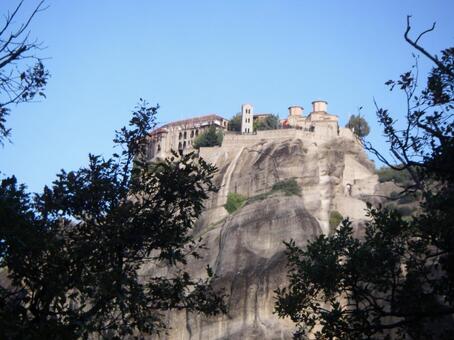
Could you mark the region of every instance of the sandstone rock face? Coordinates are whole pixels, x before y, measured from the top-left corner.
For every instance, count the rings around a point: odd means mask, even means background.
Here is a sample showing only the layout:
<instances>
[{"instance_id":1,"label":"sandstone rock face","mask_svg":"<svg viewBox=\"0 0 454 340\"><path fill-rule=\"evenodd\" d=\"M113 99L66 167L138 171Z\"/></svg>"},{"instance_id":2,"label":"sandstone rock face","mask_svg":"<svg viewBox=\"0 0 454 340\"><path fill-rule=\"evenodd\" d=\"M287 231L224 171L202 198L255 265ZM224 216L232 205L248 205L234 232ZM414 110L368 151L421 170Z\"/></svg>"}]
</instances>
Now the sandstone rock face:
<instances>
[{"instance_id":1,"label":"sandstone rock face","mask_svg":"<svg viewBox=\"0 0 454 340\"><path fill-rule=\"evenodd\" d=\"M201 157L217 165L219 170L216 180L221 190L206 203L206 209L197 224L195 234L202 237L208 248L203 254L203 258L190 264L189 272L195 276L203 276L206 264L212 266L217 277L216 285L224 288L229 296L229 313L224 316L209 318L183 312L172 312L167 315L167 321L170 328L167 335L161 335L159 339L291 339L294 327L290 320L277 318L273 312L275 300L274 290L286 283L286 262L284 241L295 240L301 247L320 234L330 232L329 213L337 209L344 217L349 216L359 224L365 217L365 202L368 197L373 197L377 179L372 162L368 160L360 145L354 140L340 137L326 141L318 141L295 138L284 138L279 139L254 141L241 145L229 145L201 150ZM270 191L274 183L294 177L302 190L300 196L286 196L282 193ZM250 198L249 203L230 215L223 207L230 191Z\"/></svg>"}]
</instances>

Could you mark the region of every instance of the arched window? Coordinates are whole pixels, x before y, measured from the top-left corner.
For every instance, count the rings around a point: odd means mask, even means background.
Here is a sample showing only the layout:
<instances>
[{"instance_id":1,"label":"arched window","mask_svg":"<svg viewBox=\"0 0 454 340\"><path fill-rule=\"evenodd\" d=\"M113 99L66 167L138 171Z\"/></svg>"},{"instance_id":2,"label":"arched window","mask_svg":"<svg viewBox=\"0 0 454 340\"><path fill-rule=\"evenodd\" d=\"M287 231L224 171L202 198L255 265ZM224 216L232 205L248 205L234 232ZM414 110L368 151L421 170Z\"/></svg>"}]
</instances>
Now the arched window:
<instances>
[{"instance_id":1,"label":"arched window","mask_svg":"<svg viewBox=\"0 0 454 340\"><path fill-rule=\"evenodd\" d=\"M190 137L193 138L194 136L194 130L191 130L191 134Z\"/></svg>"},{"instance_id":2,"label":"arched window","mask_svg":"<svg viewBox=\"0 0 454 340\"><path fill-rule=\"evenodd\" d=\"M198 136L199 132L199 131L200 130L196 129L195 135Z\"/></svg>"},{"instance_id":3,"label":"arched window","mask_svg":"<svg viewBox=\"0 0 454 340\"><path fill-rule=\"evenodd\" d=\"M187 137L187 133L188 132L184 131L184 139L188 138Z\"/></svg>"},{"instance_id":4,"label":"arched window","mask_svg":"<svg viewBox=\"0 0 454 340\"><path fill-rule=\"evenodd\" d=\"M179 135L179 139L182 139L182 133L180 131Z\"/></svg>"},{"instance_id":5,"label":"arched window","mask_svg":"<svg viewBox=\"0 0 454 340\"><path fill-rule=\"evenodd\" d=\"M178 147L178 149L182 149L183 147L181 142L179 142Z\"/></svg>"},{"instance_id":6,"label":"arched window","mask_svg":"<svg viewBox=\"0 0 454 340\"><path fill-rule=\"evenodd\" d=\"M187 148L186 147L186 141L184 141L183 144L183 149Z\"/></svg>"},{"instance_id":7,"label":"arched window","mask_svg":"<svg viewBox=\"0 0 454 340\"><path fill-rule=\"evenodd\" d=\"M159 143L158 146L157 151L160 152L161 150L161 146Z\"/></svg>"}]
</instances>

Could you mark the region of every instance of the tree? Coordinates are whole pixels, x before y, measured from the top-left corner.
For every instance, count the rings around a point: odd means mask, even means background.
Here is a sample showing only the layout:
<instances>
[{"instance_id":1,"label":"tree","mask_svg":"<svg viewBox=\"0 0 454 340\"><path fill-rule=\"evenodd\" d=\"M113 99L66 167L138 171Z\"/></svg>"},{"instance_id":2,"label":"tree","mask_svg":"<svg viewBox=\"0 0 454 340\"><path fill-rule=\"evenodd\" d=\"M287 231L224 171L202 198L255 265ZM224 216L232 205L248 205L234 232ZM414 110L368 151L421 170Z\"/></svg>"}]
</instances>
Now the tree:
<instances>
[{"instance_id":1,"label":"tree","mask_svg":"<svg viewBox=\"0 0 454 340\"><path fill-rule=\"evenodd\" d=\"M352 130L357 136L361 138L365 137L369 134L370 130L369 126L367 122L359 113L358 115L351 115L348 122L345 127L346 127Z\"/></svg>"},{"instance_id":2,"label":"tree","mask_svg":"<svg viewBox=\"0 0 454 340\"><path fill-rule=\"evenodd\" d=\"M364 239L355 238L349 221L345 220L333 236L321 236L302 249L293 242L288 242L289 284L282 289L277 290L276 312L282 317L289 316L298 326L296 337L301 337L319 327L316 333L318 338L340 339L379 338L452 339L454 335L452 320L454 313L454 214L452 208L454 201L454 177L452 156L454 151L454 119L451 113L453 108L454 70L454 47L442 51L440 58L428 52L417 43L424 34L434 29L435 24L413 40L409 37L410 21L408 16L405 40L436 64L428 76L426 86L417 94L417 63L414 69L401 75L399 80L386 82L392 89L397 86L404 92L407 104L405 126L400 126L387 110L377 107L377 116L384 129L395 163L390 162L370 145L366 144L367 148L395 170L408 171L412 178L411 184L405 190L421 193L422 200L419 214L406 219L394 210L368 207L370 220L365 227Z\"/></svg>"},{"instance_id":3,"label":"tree","mask_svg":"<svg viewBox=\"0 0 454 340\"><path fill-rule=\"evenodd\" d=\"M30 40L28 28L35 15L44 10L44 1L40 1L30 16L19 26L15 26L15 19L20 12L23 1L20 1L14 10L6 15L4 23L0 28L0 144L3 144L4 139L9 137L11 130L6 127L6 118L10 113L10 106L25 102L30 102L38 96L45 97L43 90L46 86L49 75L40 58L36 56L36 52L41 49L41 44L35 40ZM34 63L29 65L28 61L32 61Z\"/></svg>"},{"instance_id":4,"label":"tree","mask_svg":"<svg viewBox=\"0 0 454 340\"><path fill-rule=\"evenodd\" d=\"M276 115L270 115L268 116L267 116L263 119L258 119L254 121L254 130L269 130L278 129L279 127L279 117Z\"/></svg>"},{"instance_id":5,"label":"tree","mask_svg":"<svg viewBox=\"0 0 454 340\"><path fill-rule=\"evenodd\" d=\"M216 169L191 153L180 158L176 155L157 164L149 164L140 159L145 147L143 142L154 124L157 110L141 100L127 127L117 131L114 141L121 151L108 159L90 154L88 165L76 171L66 172L62 170L51 187L45 187L43 193L31 197L14 177L3 179L0 186L0 270L2 277L0 288L0 326L4 339L76 339L96 335L111 338L123 338L129 335L140 336L144 333L157 333L165 327L161 319L163 310L182 309L211 315L226 311L222 294L215 293L211 284L213 276L209 267L206 279L195 280L183 269L189 258L198 258L199 242L191 238L191 231L209 193L218 189L212 183L213 174ZM151 265L166 265L170 268L165 276L144 270Z\"/></svg>"},{"instance_id":6,"label":"tree","mask_svg":"<svg viewBox=\"0 0 454 340\"><path fill-rule=\"evenodd\" d=\"M237 113L231 118L229 122L228 129L230 131L235 131L240 132L241 130L242 119L242 115L241 113Z\"/></svg>"},{"instance_id":7,"label":"tree","mask_svg":"<svg viewBox=\"0 0 454 340\"><path fill-rule=\"evenodd\" d=\"M222 145L223 138L223 134L222 131L216 129L216 127L212 125L195 139L193 144L194 148L198 149L201 147L207 147L218 146Z\"/></svg>"}]
</instances>

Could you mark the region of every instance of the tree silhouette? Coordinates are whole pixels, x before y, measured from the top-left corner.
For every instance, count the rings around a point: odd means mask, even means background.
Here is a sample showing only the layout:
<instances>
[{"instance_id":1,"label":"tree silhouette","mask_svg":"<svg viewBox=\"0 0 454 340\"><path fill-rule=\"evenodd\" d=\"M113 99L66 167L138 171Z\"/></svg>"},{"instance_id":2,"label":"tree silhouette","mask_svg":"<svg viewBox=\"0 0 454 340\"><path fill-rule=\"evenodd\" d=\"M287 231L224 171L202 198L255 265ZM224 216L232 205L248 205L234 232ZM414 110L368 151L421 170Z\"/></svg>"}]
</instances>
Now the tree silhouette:
<instances>
[{"instance_id":1,"label":"tree silhouette","mask_svg":"<svg viewBox=\"0 0 454 340\"><path fill-rule=\"evenodd\" d=\"M361 138L365 137L369 134L370 130L370 128L367 122L359 113L358 115L351 115L348 122L345 127L346 127L352 130L357 136Z\"/></svg>"},{"instance_id":2,"label":"tree silhouette","mask_svg":"<svg viewBox=\"0 0 454 340\"><path fill-rule=\"evenodd\" d=\"M11 131L6 125L6 118L10 113L10 107L13 105L31 101L38 96L45 97L43 90L46 86L49 75L40 58L36 54L42 47L38 41L30 39L29 26L36 14L44 10L44 1L40 1L33 11L23 23L19 25L15 25L15 20L20 12L23 2L22 0L11 13L7 13L4 18L4 22L0 29L0 144L9 137Z\"/></svg>"},{"instance_id":3,"label":"tree silhouette","mask_svg":"<svg viewBox=\"0 0 454 340\"><path fill-rule=\"evenodd\" d=\"M422 197L420 213L408 219L395 210L368 207L370 220L366 225L364 239L355 238L349 221L345 220L334 235L319 237L308 245L307 249L302 249L293 242L288 243L289 283L286 287L277 290L276 312L282 317L289 316L298 326L295 337L302 338L310 332L315 332L318 339L412 338L417 339L454 339L452 319L454 312L454 183L453 161L454 147L454 119L452 115L454 80L454 48L449 48L441 52L441 58L430 54L418 44L420 38L435 27L423 32L413 41L409 36L411 19L407 17L406 40L436 64L428 76L426 86L417 94L417 65L412 71L402 74L398 80L386 82L392 89L398 86L405 94L407 103L406 124L401 129L387 110L377 107L377 114L395 161L390 162L367 142L366 147L394 169L408 172L413 179L405 190L419 193Z\"/></svg>"},{"instance_id":4,"label":"tree silhouette","mask_svg":"<svg viewBox=\"0 0 454 340\"><path fill-rule=\"evenodd\" d=\"M0 271L2 278L0 285L0 328L5 339L75 339L98 335L102 337L119 338L159 332L164 328L162 312L172 309L182 309L211 315L226 311L222 294L215 294L211 284L212 272L208 267L206 279L193 279L184 269L189 258L197 259L199 243L191 237L191 231L209 192L217 190L212 181L215 168L192 154L180 157L176 155L160 163L150 164L141 160L145 150L144 142L149 132L155 125L156 108L141 100L128 125L117 131L114 141L121 151L108 159L90 154L88 165L76 171L61 171L51 187L45 187L43 193L31 197L14 177L4 179L0 186ZM161 275L145 268L167 265L168 271Z\"/></svg>"}]
</instances>

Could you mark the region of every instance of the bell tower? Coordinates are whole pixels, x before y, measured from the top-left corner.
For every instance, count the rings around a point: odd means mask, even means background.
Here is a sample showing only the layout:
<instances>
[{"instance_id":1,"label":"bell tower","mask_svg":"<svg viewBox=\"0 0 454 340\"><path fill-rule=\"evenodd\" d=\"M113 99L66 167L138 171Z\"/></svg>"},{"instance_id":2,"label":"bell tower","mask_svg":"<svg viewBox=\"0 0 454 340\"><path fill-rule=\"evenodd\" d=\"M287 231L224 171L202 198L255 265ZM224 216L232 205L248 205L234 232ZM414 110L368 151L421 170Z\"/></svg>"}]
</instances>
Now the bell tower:
<instances>
[{"instance_id":1,"label":"bell tower","mask_svg":"<svg viewBox=\"0 0 454 340\"><path fill-rule=\"evenodd\" d=\"M252 105L248 104L243 104L241 109L242 113L242 117L241 130L242 134L246 134L253 133L253 109Z\"/></svg>"}]
</instances>

